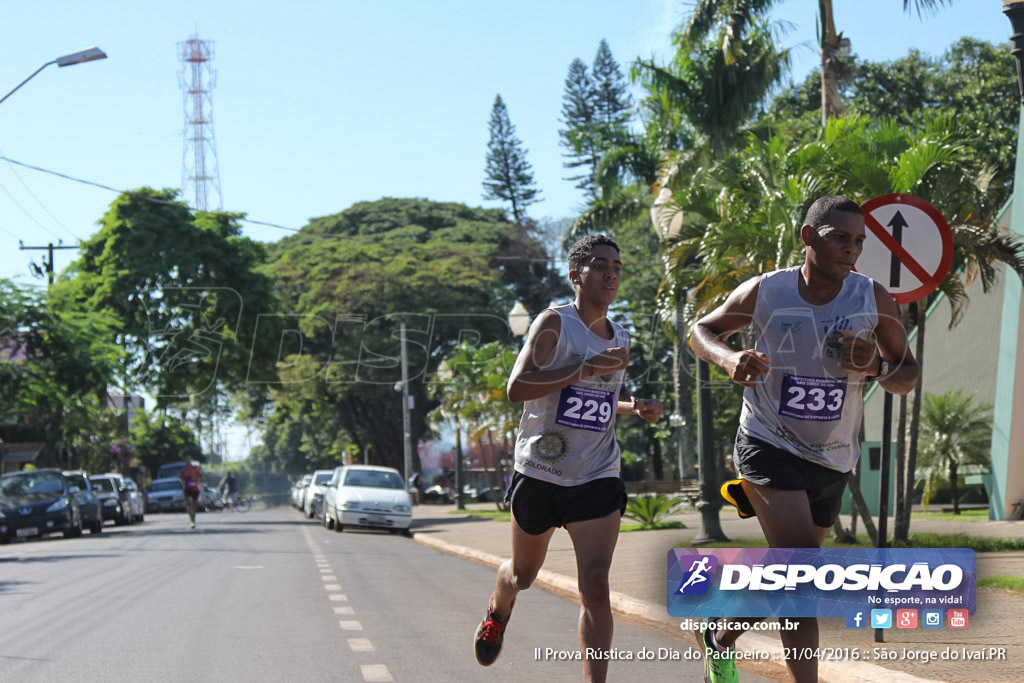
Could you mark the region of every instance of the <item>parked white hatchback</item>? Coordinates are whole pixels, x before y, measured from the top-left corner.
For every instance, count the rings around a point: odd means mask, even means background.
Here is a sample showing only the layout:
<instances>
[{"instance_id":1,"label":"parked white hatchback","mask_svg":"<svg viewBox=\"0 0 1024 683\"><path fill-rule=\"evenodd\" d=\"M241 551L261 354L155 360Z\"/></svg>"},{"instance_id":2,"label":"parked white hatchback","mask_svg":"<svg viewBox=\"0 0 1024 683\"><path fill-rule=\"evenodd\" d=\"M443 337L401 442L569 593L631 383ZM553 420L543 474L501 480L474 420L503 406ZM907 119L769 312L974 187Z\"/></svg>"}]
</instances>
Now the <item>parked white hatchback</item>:
<instances>
[{"instance_id":1,"label":"parked white hatchback","mask_svg":"<svg viewBox=\"0 0 1024 683\"><path fill-rule=\"evenodd\" d=\"M323 524L325 528L340 532L349 527L388 529L393 533L409 535L412 516L411 502L401 474L395 468L361 465L336 467L327 488L323 511Z\"/></svg>"},{"instance_id":2,"label":"parked white hatchback","mask_svg":"<svg viewBox=\"0 0 1024 683\"><path fill-rule=\"evenodd\" d=\"M328 470L316 470L312 476L304 497L303 511L306 518L311 519L316 515L318 505L322 505L328 483L331 479L333 474L333 470Z\"/></svg>"}]
</instances>

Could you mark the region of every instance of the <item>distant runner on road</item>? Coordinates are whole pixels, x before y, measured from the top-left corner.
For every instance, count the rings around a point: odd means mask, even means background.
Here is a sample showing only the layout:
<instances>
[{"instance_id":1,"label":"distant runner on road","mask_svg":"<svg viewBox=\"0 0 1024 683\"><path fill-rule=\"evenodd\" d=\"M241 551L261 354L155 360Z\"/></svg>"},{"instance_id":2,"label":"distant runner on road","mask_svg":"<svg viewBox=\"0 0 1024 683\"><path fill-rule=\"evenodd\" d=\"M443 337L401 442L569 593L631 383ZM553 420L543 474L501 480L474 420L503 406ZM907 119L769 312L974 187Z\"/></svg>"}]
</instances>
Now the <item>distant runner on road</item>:
<instances>
[{"instance_id":1,"label":"distant runner on road","mask_svg":"<svg viewBox=\"0 0 1024 683\"><path fill-rule=\"evenodd\" d=\"M184 488L186 507L190 522L190 528L195 529L195 517L198 506L198 501L200 493L202 489L203 477L202 471L197 465L193 463L191 456L186 456L186 466L181 470L180 477L184 483Z\"/></svg>"}]
</instances>

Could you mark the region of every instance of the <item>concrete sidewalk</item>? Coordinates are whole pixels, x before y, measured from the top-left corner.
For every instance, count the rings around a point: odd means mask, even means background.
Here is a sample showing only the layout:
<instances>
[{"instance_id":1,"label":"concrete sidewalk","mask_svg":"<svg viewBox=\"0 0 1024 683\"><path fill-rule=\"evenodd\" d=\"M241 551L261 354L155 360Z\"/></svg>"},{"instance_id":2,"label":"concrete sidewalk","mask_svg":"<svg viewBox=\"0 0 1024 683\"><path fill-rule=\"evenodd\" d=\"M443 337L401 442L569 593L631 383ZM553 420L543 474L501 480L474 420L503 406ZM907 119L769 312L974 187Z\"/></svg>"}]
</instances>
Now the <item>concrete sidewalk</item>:
<instances>
[{"instance_id":1,"label":"concrete sidewalk","mask_svg":"<svg viewBox=\"0 0 1024 683\"><path fill-rule=\"evenodd\" d=\"M872 629L847 629L843 619L819 619L821 648L856 648L869 653L868 659L821 661L818 676L828 682L861 682L910 683L915 681L984 682L1024 680L1020 672L1024 664L1024 598L989 589L978 589L976 614L970 618L969 628L961 630L888 630L883 644L875 643ZM686 529L620 533L610 577L613 607L617 617L640 622L660 630L679 634L680 619L668 616L666 608L666 555L672 547L685 547L700 530L700 513L688 512L670 518L685 523ZM454 505L421 505L414 508L414 538L415 542L496 568L510 554L510 532L508 523L455 514ZM545 563L536 585L577 600L575 556L567 533L560 528L553 536ZM911 532L966 533L975 536L1024 538L1024 522L950 522L914 521ZM1024 552L978 554L978 579L1001 574L1024 576ZM762 538L757 519L740 520L728 508L721 512L722 529L729 538ZM782 653L778 635L750 632L741 637L739 644L745 650ZM989 648L1005 648L1005 659L965 659L964 651L989 655ZM788 679L781 665L774 671L757 668L760 673ZM494 504L470 504L469 509L494 510ZM490 586L482 586L481 605L485 604ZM680 633L682 642L693 643L689 633Z\"/></svg>"}]
</instances>

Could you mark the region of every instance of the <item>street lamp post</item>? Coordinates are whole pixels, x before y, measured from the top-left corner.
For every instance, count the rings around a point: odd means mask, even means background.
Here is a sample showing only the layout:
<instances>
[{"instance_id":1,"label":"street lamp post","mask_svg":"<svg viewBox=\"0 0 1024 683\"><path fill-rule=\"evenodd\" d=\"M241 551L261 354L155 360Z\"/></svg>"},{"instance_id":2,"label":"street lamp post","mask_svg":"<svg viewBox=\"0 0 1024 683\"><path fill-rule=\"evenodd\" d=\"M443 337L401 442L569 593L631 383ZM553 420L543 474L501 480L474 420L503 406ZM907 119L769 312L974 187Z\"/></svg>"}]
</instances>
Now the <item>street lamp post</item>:
<instances>
[{"instance_id":1,"label":"street lamp post","mask_svg":"<svg viewBox=\"0 0 1024 683\"><path fill-rule=\"evenodd\" d=\"M700 496L697 506L702 516L702 528L692 542L693 546L718 541L728 540L721 528L719 514L722 505L719 490L718 460L721 456L714 451L713 438L712 403L710 387L710 368L705 361L697 359L697 431ZM663 241L671 241L677 237L682 227L683 215L682 209L673 201L670 188L662 187L651 209L651 218L655 231ZM682 374L684 334L681 323L681 304L677 314L678 342L675 347L676 353L676 372ZM686 424L682 411L682 381L677 384L677 417L674 421L679 425L680 450L682 446ZM680 469L682 471L683 455L680 451ZM684 474L680 471L680 479Z\"/></svg>"},{"instance_id":2,"label":"street lamp post","mask_svg":"<svg viewBox=\"0 0 1024 683\"><path fill-rule=\"evenodd\" d=\"M57 64L59 68L96 60L104 59L108 56L97 47L93 46L76 52L61 56L44 64L26 78L13 89L0 99L0 104L4 101L49 65Z\"/></svg>"},{"instance_id":3,"label":"street lamp post","mask_svg":"<svg viewBox=\"0 0 1024 683\"><path fill-rule=\"evenodd\" d=\"M1018 85L1022 103L1024 103L1024 0L1003 0L1004 4L1003 11L1011 22L1013 33L1011 37L1011 53L1015 58L1017 65Z\"/></svg>"}]
</instances>

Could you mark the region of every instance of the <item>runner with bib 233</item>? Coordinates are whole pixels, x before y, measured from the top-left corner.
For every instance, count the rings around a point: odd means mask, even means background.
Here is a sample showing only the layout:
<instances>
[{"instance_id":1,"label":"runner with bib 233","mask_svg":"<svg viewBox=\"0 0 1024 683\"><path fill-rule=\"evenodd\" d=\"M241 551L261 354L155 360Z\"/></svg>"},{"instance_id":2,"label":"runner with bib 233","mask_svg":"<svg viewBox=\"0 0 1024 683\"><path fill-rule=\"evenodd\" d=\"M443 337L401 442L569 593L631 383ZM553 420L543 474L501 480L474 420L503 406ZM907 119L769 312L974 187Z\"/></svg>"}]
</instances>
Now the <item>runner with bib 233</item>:
<instances>
[{"instance_id":1,"label":"runner with bib 233","mask_svg":"<svg viewBox=\"0 0 1024 683\"><path fill-rule=\"evenodd\" d=\"M853 270L867 237L862 209L848 197L826 196L811 204L799 233L805 248L805 262L800 266L759 275L738 286L721 306L700 320L691 329L690 345L698 357L721 367L733 381L745 387L733 461L740 479L722 485L723 498L736 506L741 517L756 515L771 548L818 548L839 514L843 491L860 454L859 432L863 414L863 386L877 380L886 391L902 395L912 390L920 370L907 345L897 307L883 286ZM699 638L706 656L705 681L728 683L737 680L733 645L742 630L710 630L705 623ZM779 631L787 652L814 652L818 645L817 619L802 617L794 630ZM792 658L786 662L794 681L817 682L816 658ZM723 341L749 325L754 329L755 347L736 350Z\"/></svg>"}]
</instances>

